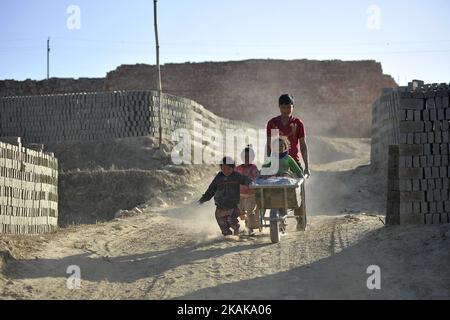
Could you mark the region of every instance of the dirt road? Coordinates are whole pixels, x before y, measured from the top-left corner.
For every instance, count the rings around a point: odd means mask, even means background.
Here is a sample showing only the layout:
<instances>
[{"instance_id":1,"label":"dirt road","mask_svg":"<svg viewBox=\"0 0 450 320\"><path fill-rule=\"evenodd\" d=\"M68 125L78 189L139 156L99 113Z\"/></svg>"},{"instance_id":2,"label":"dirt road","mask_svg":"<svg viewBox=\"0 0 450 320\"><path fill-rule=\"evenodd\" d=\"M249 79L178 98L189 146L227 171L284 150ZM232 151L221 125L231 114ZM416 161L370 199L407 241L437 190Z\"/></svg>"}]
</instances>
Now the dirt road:
<instances>
[{"instance_id":1,"label":"dirt road","mask_svg":"<svg viewBox=\"0 0 450 320\"><path fill-rule=\"evenodd\" d=\"M226 241L206 227L194 228L197 219L187 221L167 216L170 212L157 215L151 213L98 226L87 227L54 240L36 257L10 262L7 271L8 280L2 287L1 298L52 299L166 299L175 298L198 299L298 299L335 298L339 299L356 298L449 298L449 272L432 263L444 264L443 258L448 258L449 239L437 239L441 246L431 243L438 237L442 237L448 230L428 229L425 235L420 230L413 228L399 233L391 228L384 228L378 217L363 215L343 217L314 217L308 230L302 234L292 231L278 244L272 245L265 233L255 238L236 241ZM370 265L379 265L382 272L382 290L367 290L366 282L369 275L365 272ZM67 268L74 265L81 268L81 290L69 290L67 286ZM404 247L406 242L411 242L410 247ZM427 241L428 249L421 244Z\"/></svg>"},{"instance_id":2,"label":"dirt road","mask_svg":"<svg viewBox=\"0 0 450 320\"><path fill-rule=\"evenodd\" d=\"M213 216L213 203L200 207L187 202L171 208L149 208L139 215L102 224L78 226L59 232L38 251L30 251L21 258L10 260L0 281L0 299L280 299L350 299L450 298L450 226L385 227L376 211L381 205L366 181L371 178L364 159L349 159L315 168L310 184L310 202L317 200L311 205L308 231L296 232L293 225L279 244L271 244L267 232L254 237L223 241ZM368 290L367 285L367 268L373 265L379 266L381 271L381 290ZM81 271L81 288L69 289L72 277L67 271L73 265ZM319 183L320 179L326 178L340 184Z\"/></svg>"}]
</instances>

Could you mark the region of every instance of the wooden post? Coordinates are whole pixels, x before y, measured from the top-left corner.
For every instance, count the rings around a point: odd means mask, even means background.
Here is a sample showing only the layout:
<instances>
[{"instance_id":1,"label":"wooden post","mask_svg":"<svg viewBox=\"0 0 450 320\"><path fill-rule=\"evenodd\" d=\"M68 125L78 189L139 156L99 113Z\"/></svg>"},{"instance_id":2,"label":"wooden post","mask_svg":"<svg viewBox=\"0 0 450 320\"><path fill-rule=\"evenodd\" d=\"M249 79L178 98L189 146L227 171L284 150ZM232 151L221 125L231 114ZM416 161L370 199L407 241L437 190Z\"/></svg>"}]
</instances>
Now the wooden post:
<instances>
[{"instance_id":1,"label":"wooden post","mask_svg":"<svg viewBox=\"0 0 450 320\"><path fill-rule=\"evenodd\" d=\"M161 149L162 139L162 122L161 107L162 107L161 100L162 93L161 72L160 68L159 47L160 49L159 42L158 30L157 17L157 0L154 0L154 27L155 33L156 49L156 53L157 75L157 92L158 90L157 98L158 104L159 132L159 146Z\"/></svg>"}]
</instances>

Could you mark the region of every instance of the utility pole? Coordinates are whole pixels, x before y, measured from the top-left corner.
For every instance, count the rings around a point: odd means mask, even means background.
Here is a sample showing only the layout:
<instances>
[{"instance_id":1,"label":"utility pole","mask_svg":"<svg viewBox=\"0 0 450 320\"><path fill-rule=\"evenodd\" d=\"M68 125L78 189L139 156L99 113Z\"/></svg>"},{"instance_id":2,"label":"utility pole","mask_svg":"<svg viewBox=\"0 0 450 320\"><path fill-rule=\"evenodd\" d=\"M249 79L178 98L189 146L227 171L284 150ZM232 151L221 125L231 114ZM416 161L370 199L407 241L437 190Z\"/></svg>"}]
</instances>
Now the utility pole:
<instances>
[{"instance_id":1,"label":"utility pole","mask_svg":"<svg viewBox=\"0 0 450 320\"><path fill-rule=\"evenodd\" d=\"M161 72L160 68L159 49L160 49L159 44L158 28L157 19L157 0L154 0L154 27L155 33L156 49L156 53L157 75L157 89L158 93L157 96L159 115L158 113L159 123L159 146L161 149L162 141L162 117L161 113L162 103L161 104L162 93Z\"/></svg>"},{"instance_id":2,"label":"utility pole","mask_svg":"<svg viewBox=\"0 0 450 320\"><path fill-rule=\"evenodd\" d=\"M49 60L50 56L49 58L50 52L50 36L47 40L47 81L49 78Z\"/></svg>"}]
</instances>

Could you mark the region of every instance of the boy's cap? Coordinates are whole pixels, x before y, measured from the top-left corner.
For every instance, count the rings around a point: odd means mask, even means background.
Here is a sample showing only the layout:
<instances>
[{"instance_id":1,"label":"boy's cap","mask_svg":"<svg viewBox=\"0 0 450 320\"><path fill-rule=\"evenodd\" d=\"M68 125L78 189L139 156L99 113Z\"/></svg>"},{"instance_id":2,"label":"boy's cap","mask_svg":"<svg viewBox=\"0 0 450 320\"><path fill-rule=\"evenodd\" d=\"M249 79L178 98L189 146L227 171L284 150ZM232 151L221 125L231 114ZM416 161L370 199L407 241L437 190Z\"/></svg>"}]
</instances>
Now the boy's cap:
<instances>
[{"instance_id":1,"label":"boy's cap","mask_svg":"<svg viewBox=\"0 0 450 320\"><path fill-rule=\"evenodd\" d=\"M284 94L280 96L279 101L279 105L287 105L294 104L294 97L292 95L286 94Z\"/></svg>"},{"instance_id":2,"label":"boy's cap","mask_svg":"<svg viewBox=\"0 0 450 320\"><path fill-rule=\"evenodd\" d=\"M235 167L235 164L234 160L230 157L224 157L222 160L221 165L226 165L230 167Z\"/></svg>"}]
</instances>

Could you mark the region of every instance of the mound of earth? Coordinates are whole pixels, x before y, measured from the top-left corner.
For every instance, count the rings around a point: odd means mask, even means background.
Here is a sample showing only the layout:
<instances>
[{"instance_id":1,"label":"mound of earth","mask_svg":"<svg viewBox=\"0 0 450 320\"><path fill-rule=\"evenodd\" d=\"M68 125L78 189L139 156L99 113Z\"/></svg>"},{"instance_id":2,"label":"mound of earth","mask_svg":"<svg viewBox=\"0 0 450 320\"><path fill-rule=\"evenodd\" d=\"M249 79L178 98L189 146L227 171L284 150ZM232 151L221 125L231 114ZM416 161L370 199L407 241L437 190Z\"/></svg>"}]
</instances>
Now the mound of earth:
<instances>
[{"instance_id":1,"label":"mound of earth","mask_svg":"<svg viewBox=\"0 0 450 320\"><path fill-rule=\"evenodd\" d=\"M311 136L307 137L308 149L311 158L311 162L314 166L350 159L366 159L370 154L370 139L334 138Z\"/></svg>"},{"instance_id":2,"label":"mound of earth","mask_svg":"<svg viewBox=\"0 0 450 320\"><path fill-rule=\"evenodd\" d=\"M61 174L59 180L59 188L60 192L59 205L60 212L59 219L59 226L66 226L72 224L83 224L94 223L112 220L116 217L116 213L121 210L130 210L138 206L162 207L170 205L177 201L184 201L191 197L196 184L215 169L210 167L190 166L179 166L167 165L159 170L130 170L84 171Z\"/></svg>"},{"instance_id":3,"label":"mound of earth","mask_svg":"<svg viewBox=\"0 0 450 320\"><path fill-rule=\"evenodd\" d=\"M59 161L59 225L63 227L73 224L88 224L111 220L120 214L119 210L130 210L136 207L151 206L155 207L166 206L190 196L194 185L207 174L216 169L211 166L173 166L170 155L173 144L165 139L160 149L157 138L146 136L98 141L68 142L51 144L46 147L48 151L54 152Z\"/></svg>"},{"instance_id":4,"label":"mound of earth","mask_svg":"<svg viewBox=\"0 0 450 320\"><path fill-rule=\"evenodd\" d=\"M124 170L131 169L152 170L161 168L164 165L170 163L170 158L168 157L171 147L170 141L164 141L162 146L163 152L160 153L157 139L149 136L136 137L98 141L66 142L50 144L46 147L48 151L53 152L58 159L60 172L75 171Z\"/></svg>"}]
</instances>

